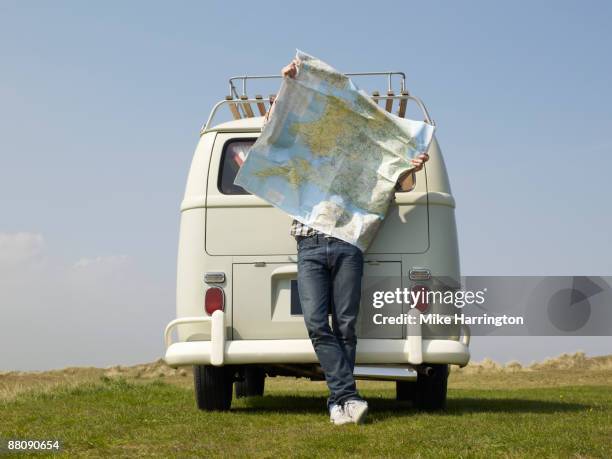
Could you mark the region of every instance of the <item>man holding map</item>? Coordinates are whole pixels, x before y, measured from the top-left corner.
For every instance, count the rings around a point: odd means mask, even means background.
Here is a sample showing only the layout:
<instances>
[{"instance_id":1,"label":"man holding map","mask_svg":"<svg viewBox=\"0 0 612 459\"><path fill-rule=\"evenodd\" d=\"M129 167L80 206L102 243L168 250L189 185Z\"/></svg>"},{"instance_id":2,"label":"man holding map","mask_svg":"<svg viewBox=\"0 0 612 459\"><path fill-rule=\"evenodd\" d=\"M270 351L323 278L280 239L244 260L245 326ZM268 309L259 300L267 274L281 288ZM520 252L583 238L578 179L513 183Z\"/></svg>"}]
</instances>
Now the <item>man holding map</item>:
<instances>
[{"instance_id":1,"label":"man holding map","mask_svg":"<svg viewBox=\"0 0 612 459\"><path fill-rule=\"evenodd\" d=\"M355 328L360 305L363 268L363 253L373 238L396 189L409 192L414 186L415 174L429 158L426 152L433 133L433 126L408 120L399 121L379 108L345 76L318 59L299 51L295 59L282 69L283 85L265 117L263 133L250 151L235 182L293 216L290 234L296 238L298 247L298 291L307 330L324 373L330 393L327 403L331 422L337 425L364 422L368 408L367 402L359 395L353 375L357 341ZM328 309L331 303L332 327L328 323Z\"/></svg>"}]
</instances>

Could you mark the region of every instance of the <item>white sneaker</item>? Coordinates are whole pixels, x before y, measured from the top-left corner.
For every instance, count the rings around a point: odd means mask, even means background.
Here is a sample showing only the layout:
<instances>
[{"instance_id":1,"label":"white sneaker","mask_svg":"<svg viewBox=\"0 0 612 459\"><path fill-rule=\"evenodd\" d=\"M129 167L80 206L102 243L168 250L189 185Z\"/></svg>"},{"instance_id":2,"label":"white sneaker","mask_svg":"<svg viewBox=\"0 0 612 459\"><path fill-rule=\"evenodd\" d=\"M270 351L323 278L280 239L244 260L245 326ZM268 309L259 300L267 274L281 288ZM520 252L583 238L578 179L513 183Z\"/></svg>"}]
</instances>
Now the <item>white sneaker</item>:
<instances>
[{"instance_id":1,"label":"white sneaker","mask_svg":"<svg viewBox=\"0 0 612 459\"><path fill-rule=\"evenodd\" d=\"M342 406L337 404L332 406L330 413L330 422L336 425L341 425L353 422L352 419L347 416Z\"/></svg>"},{"instance_id":2,"label":"white sneaker","mask_svg":"<svg viewBox=\"0 0 612 459\"><path fill-rule=\"evenodd\" d=\"M345 415L349 417L351 422L358 424L363 423L367 414L368 410L368 405L366 401L362 400L349 400L344 403L344 411Z\"/></svg>"}]
</instances>

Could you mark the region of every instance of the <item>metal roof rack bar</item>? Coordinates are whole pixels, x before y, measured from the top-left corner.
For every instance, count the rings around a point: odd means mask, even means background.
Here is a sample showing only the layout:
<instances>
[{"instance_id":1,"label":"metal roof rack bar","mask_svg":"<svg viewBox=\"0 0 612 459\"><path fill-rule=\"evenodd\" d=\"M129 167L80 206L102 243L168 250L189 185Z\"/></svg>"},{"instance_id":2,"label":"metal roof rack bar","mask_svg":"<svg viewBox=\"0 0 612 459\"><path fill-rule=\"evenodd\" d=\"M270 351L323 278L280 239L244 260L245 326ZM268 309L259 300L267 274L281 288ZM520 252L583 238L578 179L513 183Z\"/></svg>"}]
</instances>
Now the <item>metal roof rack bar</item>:
<instances>
[{"instance_id":1,"label":"metal roof rack bar","mask_svg":"<svg viewBox=\"0 0 612 459\"><path fill-rule=\"evenodd\" d=\"M260 79L278 79L283 77L280 75L245 75L241 76L235 76L229 79L229 83L230 95L234 98L238 99L242 96L247 95L247 80ZM387 91L390 92L394 89L392 88L393 80L393 76L400 76L400 93L406 92L406 88L405 81L406 77L404 72L396 71L378 71L376 72L357 72L345 73L346 76L387 76ZM242 94L238 94L234 81L241 81L242 90Z\"/></svg>"}]
</instances>

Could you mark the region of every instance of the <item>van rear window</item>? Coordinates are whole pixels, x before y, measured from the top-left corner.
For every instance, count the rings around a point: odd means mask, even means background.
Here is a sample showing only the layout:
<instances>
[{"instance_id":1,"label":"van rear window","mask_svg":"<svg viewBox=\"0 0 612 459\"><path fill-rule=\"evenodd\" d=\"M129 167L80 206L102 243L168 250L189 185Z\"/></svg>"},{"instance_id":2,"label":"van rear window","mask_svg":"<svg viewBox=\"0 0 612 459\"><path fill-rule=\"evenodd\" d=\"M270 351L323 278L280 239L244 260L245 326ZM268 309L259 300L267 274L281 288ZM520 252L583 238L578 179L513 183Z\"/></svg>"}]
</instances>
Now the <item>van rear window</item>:
<instances>
[{"instance_id":1,"label":"van rear window","mask_svg":"<svg viewBox=\"0 0 612 459\"><path fill-rule=\"evenodd\" d=\"M239 186L234 184L234 180L242 164L246 158L247 152L254 143L256 139L237 139L228 141L224 146L221 159L221 165L218 180L218 188L221 193L231 195L246 195L250 193Z\"/></svg>"}]
</instances>

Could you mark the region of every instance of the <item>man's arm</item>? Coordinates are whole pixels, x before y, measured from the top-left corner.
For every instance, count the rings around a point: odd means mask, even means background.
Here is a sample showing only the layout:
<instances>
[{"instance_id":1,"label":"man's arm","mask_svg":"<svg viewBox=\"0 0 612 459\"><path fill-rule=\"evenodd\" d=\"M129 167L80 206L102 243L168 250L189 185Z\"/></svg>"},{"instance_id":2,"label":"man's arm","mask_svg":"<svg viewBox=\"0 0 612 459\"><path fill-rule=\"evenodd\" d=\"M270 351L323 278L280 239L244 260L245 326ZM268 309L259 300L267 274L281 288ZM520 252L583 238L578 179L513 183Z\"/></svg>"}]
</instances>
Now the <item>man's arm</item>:
<instances>
[{"instance_id":1,"label":"man's arm","mask_svg":"<svg viewBox=\"0 0 612 459\"><path fill-rule=\"evenodd\" d=\"M286 77L295 78L298 70L298 66L299 62L294 58L290 63L281 70L281 76ZM271 97L269 108L264 117L264 126L268 121L271 116L272 116L274 109L276 98L275 96L273 100Z\"/></svg>"},{"instance_id":2,"label":"man's arm","mask_svg":"<svg viewBox=\"0 0 612 459\"><path fill-rule=\"evenodd\" d=\"M276 97L272 98L271 96L270 98L270 104L268 109L265 115L264 116L264 125L268 122L270 117L272 114L273 113L276 99Z\"/></svg>"},{"instance_id":3,"label":"man's arm","mask_svg":"<svg viewBox=\"0 0 612 459\"><path fill-rule=\"evenodd\" d=\"M412 191L416 185L416 179L415 174L413 170L409 170L401 174L397 182L395 189L399 191L405 192Z\"/></svg>"},{"instance_id":4,"label":"man's arm","mask_svg":"<svg viewBox=\"0 0 612 459\"><path fill-rule=\"evenodd\" d=\"M419 155L415 158L411 160L411 164L415 167L401 174L398 180L396 187L398 189L405 192L413 190L416 184L416 178L415 173L419 171L423 168L424 163L429 160L429 155L425 153Z\"/></svg>"}]
</instances>

